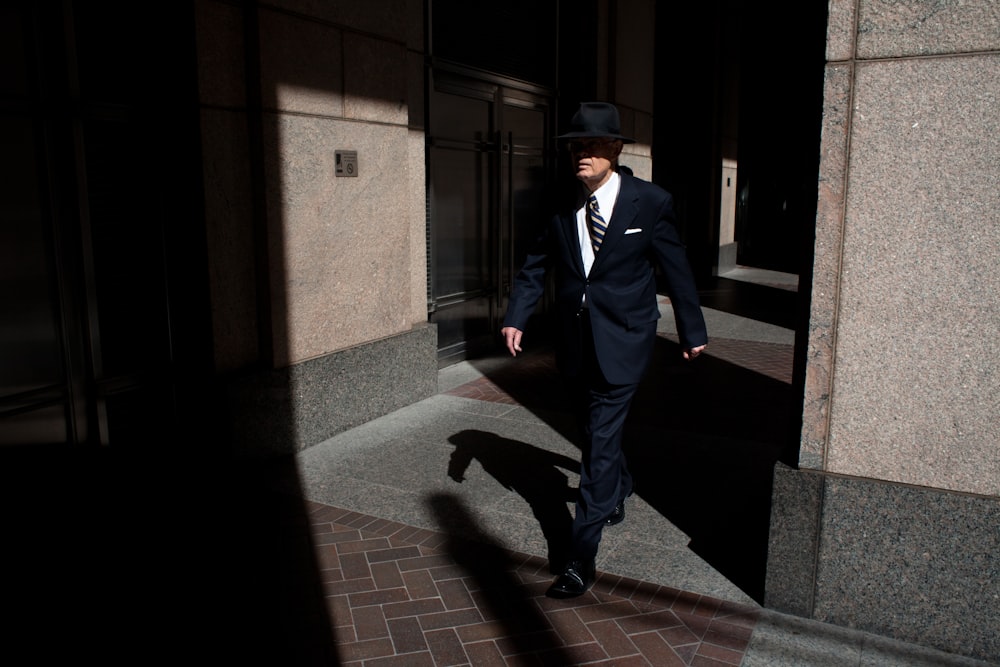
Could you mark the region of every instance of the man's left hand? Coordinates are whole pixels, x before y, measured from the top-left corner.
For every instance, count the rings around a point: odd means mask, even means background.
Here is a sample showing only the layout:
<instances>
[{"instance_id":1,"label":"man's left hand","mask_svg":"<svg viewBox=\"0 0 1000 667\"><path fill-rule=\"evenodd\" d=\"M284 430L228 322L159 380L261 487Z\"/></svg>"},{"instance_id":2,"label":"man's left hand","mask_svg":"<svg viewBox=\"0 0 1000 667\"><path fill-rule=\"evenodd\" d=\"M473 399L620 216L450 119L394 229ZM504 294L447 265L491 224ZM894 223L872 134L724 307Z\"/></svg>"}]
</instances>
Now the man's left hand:
<instances>
[{"instance_id":1,"label":"man's left hand","mask_svg":"<svg viewBox=\"0 0 1000 667\"><path fill-rule=\"evenodd\" d=\"M702 345L696 347L687 349L683 351L683 358L686 360L691 360L699 356L705 349L708 345Z\"/></svg>"}]
</instances>

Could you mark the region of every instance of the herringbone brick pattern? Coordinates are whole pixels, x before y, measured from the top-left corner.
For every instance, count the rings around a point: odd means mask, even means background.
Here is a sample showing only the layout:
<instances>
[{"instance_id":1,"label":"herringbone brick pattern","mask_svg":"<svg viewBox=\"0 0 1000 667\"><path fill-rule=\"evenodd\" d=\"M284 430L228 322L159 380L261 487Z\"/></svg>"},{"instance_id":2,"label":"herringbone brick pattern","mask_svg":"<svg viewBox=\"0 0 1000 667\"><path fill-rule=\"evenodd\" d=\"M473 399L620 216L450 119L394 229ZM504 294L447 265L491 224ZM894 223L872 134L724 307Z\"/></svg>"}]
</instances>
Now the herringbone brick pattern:
<instances>
[{"instance_id":1,"label":"herringbone brick pattern","mask_svg":"<svg viewBox=\"0 0 1000 667\"><path fill-rule=\"evenodd\" d=\"M757 618L754 608L625 578L601 574L592 590L580 598L568 601L546 598L544 593L552 579L545 559L506 551L490 545L463 542L442 533L420 529L316 503L306 506L341 664L363 667L410 666L620 665L740 665Z\"/></svg>"}]
</instances>

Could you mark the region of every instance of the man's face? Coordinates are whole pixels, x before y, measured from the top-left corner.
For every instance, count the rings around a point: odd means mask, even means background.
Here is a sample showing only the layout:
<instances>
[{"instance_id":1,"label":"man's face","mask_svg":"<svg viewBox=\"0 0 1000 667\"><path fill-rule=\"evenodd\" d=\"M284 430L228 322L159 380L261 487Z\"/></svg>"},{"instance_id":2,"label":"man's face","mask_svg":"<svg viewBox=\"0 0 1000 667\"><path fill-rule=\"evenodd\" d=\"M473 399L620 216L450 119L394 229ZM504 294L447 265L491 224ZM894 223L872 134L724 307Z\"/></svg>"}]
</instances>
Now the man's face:
<instances>
[{"instance_id":1,"label":"man's face","mask_svg":"<svg viewBox=\"0 0 1000 667\"><path fill-rule=\"evenodd\" d=\"M580 180L593 192L608 180L612 172L612 165L620 153L623 145L621 141L608 138L584 138L568 142L568 148L572 157L576 177Z\"/></svg>"}]
</instances>

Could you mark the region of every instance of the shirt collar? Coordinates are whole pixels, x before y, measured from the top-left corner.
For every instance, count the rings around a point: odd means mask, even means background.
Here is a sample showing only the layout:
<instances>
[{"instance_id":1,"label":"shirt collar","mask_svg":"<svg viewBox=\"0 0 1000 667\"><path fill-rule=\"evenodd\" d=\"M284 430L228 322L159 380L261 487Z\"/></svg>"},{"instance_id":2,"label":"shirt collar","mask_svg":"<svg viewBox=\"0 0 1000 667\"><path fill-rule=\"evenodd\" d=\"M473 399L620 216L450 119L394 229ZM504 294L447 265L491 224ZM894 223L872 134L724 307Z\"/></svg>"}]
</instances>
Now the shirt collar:
<instances>
[{"instance_id":1,"label":"shirt collar","mask_svg":"<svg viewBox=\"0 0 1000 667\"><path fill-rule=\"evenodd\" d=\"M621 178L619 174L613 171L609 179L600 187L592 193L597 197L599 208L605 216L612 211L620 190Z\"/></svg>"}]
</instances>

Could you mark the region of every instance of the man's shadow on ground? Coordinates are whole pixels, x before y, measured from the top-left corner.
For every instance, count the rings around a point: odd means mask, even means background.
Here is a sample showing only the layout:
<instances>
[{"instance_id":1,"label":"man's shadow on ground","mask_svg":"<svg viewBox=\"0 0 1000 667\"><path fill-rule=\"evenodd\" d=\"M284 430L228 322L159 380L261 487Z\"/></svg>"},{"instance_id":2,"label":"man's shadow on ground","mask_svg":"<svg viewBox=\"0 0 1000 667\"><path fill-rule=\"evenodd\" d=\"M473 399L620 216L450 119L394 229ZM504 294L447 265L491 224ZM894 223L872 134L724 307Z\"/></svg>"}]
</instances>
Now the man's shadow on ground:
<instances>
[{"instance_id":1,"label":"man's shadow on ground","mask_svg":"<svg viewBox=\"0 0 1000 667\"><path fill-rule=\"evenodd\" d=\"M476 430L465 430L451 436L448 441L455 446L449 461L448 476L458 483L465 481L465 474L472 462L477 460L483 469L505 488L518 494L528 503L547 543L550 567L556 571L566 560L569 545L572 516L567 503L576 500L577 490L569 485L568 477L564 470L579 474L579 462L569 457L488 432Z\"/></svg>"},{"instance_id":2,"label":"man's shadow on ground","mask_svg":"<svg viewBox=\"0 0 1000 667\"><path fill-rule=\"evenodd\" d=\"M788 441L792 386L706 354L691 362L683 361L679 345L663 337L657 339L652 365L636 395L626 425L625 450L635 482L636 494L691 538L688 547L759 603L763 602L774 466ZM490 372L488 378L515 400L576 442L576 434L566 430L573 423L565 385L555 368L551 352L537 352L522 365L521 359ZM528 476L533 467L519 465L516 455L496 449L505 477Z\"/></svg>"},{"instance_id":3,"label":"man's shadow on ground","mask_svg":"<svg viewBox=\"0 0 1000 667\"><path fill-rule=\"evenodd\" d=\"M434 493L427 500L428 507L446 534L445 550L463 570L469 573L475 581L476 587L472 594L476 597L477 606L492 623L503 627L505 640L514 647L512 653L526 660L526 664L550 665L559 667L579 664L566 650L563 643L553 631L549 621L532 598L537 597L542 587L549 584L522 580L512 571L524 561L511 559L511 552L496 541L494 537L482 531L459 498L449 493ZM479 441L481 436L491 434L473 431L460 433L464 440ZM503 446L504 442L494 442L490 444ZM478 450L479 444L472 444L473 448ZM527 450L535 448L522 444Z\"/></svg>"}]
</instances>

